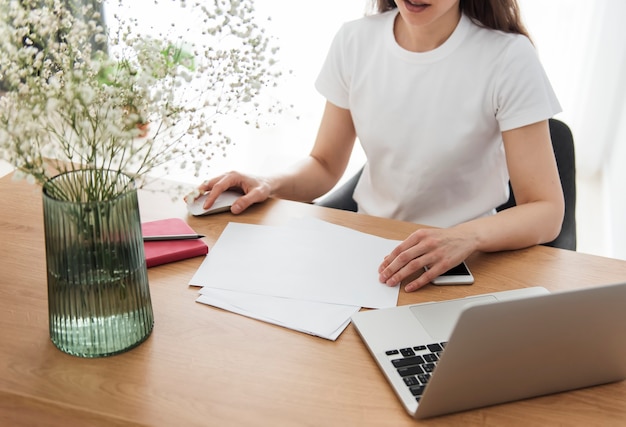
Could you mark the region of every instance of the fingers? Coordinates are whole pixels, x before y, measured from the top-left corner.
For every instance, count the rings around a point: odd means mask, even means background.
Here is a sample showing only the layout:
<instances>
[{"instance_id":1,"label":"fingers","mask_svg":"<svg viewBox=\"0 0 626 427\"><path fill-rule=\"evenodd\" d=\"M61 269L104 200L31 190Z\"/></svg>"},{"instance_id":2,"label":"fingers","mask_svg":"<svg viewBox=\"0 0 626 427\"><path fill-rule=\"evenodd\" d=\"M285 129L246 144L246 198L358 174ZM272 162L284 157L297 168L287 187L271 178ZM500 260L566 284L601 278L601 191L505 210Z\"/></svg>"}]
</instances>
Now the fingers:
<instances>
[{"instance_id":1,"label":"fingers","mask_svg":"<svg viewBox=\"0 0 626 427\"><path fill-rule=\"evenodd\" d=\"M220 195L227 190L237 189L241 191L242 195L233 202L230 209L233 214L239 214L255 203L261 202L265 200L269 197L270 190L269 185L265 180L258 178L241 174L233 171L206 181L199 185L196 191L187 196L187 200L190 198L194 199L203 194L208 193L202 208L209 209Z\"/></svg>"},{"instance_id":2,"label":"fingers","mask_svg":"<svg viewBox=\"0 0 626 427\"><path fill-rule=\"evenodd\" d=\"M426 265L428 265L425 257L421 256L419 249L416 247L413 247L401 252L396 256L392 253L385 260L381 266L379 280L383 283L389 286L395 286L400 284L407 277L422 269Z\"/></svg>"},{"instance_id":3,"label":"fingers","mask_svg":"<svg viewBox=\"0 0 626 427\"><path fill-rule=\"evenodd\" d=\"M401 283L404 279L422 268L432 262L428 257L422 257L429 252L425 235L420 229L410 235L408 238L399 245L384 259L379 268L379 280L383 283L389 286L395 286Z\"/></svg>"},{"instance_id":4,"label":"fingers","mask_svg":"<svg viewBox=\"0 0 626 427\"><path fill-rule=\"evenodd\" d=\"M258 187L254 187L246 194L239 198L232 204L231 209L232 214L238 214L244 211L253 204L261 202L268 198L262 194Z\"/></svg>"},{"instance_id":5,"label":"fingers","mask_svg":"<svg viewBox=\"0 0 626 427\"><path fill-rule=\"evenodd\" d=\"M463 239L456 236L450 236L451 231L440 229L420 229L412 234L392 251L383 261L379 268L379 281L389 286L398 286L404 281L408 281L404 286L405 292L412 292L428 284L434 279L462 261L471 253L471 249L464 247ZM420 275L416 274L423 271L425 266L429 268Z\"/></svg>"},{"instance_id":6,"label":"fingers","mask_svg":"<svg viewBox=\"0 0 626 427\"><path fill-rule=\"evenodd\" d=\"M404 288L406 292L411 292L415 291L432 282L434 279L447 270L445 268L442 272L438 272L437 273L438 269L429 268L416 279L406 284Z\"/></svg>"},{"instance_id":7,"label":"fingers","mask_svg":"<svg viewBox=\"0 0 626 427\"><path fill-rule=\"evenodd\" d=\"M198 190L199 190L201 194L211 190L214 184L218 181L223 178L223 175L209 180L207 180L198 186Z\"/></svg>"},{"instance_id":8,"label":"fingers","mask_svg":"<svg viewBox=\"0 0 626 427\"><path fill-rule=\"evenodd\" d=\"M242 176L235 172L230 172L225 174L204 182L197 188L203 193L209 192L209 193L203 204L203 208L208 209L213 205L215 201L223 192L233 188L238 188L244 191L241 184L242 180Z\"/></svg>"},{"instance_id":9,"label":"fingers","mask_svg":"<svg viewBox=\"0 0 626 427\"><path fill-rule=\"evenodd\" d=\"M212 190L215 183L223 178L224 175L208 180L202 183L195 189L188 194L184 196L184 202L190 203L195 200L202 195ZM216 194L215 197L216 198L219 194ZM208 207L205 203L205 207L209 208Z\"/></svg>"}]
</instances>

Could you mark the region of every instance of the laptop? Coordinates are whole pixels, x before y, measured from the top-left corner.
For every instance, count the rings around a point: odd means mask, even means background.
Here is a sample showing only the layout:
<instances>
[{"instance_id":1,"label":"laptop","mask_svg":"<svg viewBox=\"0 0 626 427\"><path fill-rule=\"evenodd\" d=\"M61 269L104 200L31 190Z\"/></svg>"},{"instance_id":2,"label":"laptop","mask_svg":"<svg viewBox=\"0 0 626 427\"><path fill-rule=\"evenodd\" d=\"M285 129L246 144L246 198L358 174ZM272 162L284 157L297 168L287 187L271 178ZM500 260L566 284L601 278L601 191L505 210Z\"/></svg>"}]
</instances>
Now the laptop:
<instances>
[{"instance_id":1,"label":"laptop","mask_svg":"<svg viewBox=\"0 0 626 427\"><path fill-rule=\"evenodd\" d=\"M446 301L417 304L355 313L352 317L353 324L388 381L410 415L420 419L626 379L626 283L551 293L542 286L487 294Z\"/></svg>"}]
</instances>

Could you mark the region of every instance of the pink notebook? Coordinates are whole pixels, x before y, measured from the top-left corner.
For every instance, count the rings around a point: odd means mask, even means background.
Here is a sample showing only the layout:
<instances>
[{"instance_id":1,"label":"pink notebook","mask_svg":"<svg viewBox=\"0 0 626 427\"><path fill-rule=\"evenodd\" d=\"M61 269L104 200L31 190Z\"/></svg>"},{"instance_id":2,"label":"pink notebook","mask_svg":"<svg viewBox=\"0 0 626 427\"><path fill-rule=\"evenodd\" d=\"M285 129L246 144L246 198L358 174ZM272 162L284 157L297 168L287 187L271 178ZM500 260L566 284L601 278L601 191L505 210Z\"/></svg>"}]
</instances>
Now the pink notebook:
<instances>
[{"instance_id":1,"label":"pink notebook","mask_svg":"<svg viewBox=\"0 0 626 427\"><path fill-rule=\"evenodd\" d=\"M144 245L147 267L150 267L208 254L208 245L200 239L194 239L191 240L146 241ZM192 234L196 232L183 220L179 218L172 218L168 219L160 220L142 223L142 232L144 236L179 234Z\"/></svg>"}]
</instances>

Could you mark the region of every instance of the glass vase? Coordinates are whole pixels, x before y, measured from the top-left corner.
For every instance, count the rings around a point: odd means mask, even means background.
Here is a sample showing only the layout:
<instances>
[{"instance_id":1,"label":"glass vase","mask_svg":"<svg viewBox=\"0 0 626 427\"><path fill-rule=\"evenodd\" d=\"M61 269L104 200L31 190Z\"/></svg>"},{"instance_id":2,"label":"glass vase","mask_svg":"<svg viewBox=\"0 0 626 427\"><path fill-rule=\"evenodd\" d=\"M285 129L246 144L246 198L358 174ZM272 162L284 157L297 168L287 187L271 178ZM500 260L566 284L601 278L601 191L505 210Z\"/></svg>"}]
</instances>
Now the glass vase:
<instances>
[{"instance_id":1,"label":"glass vase","mask_svg":"<svg viewBox=\"0 0 626 427\"><path fill-rule=\"evenodd\" d=\"M99 357L117 354L137 346L149 336L153 327L153 314L149 289L136 188L132 179L118 172L94 169L71 171L54 177L43 188L44 223L47 269L50 339L62 351L79 357ZM104 200L94 200L94 194L101 198L104 193Z\"/></svg>"}]
</instances>

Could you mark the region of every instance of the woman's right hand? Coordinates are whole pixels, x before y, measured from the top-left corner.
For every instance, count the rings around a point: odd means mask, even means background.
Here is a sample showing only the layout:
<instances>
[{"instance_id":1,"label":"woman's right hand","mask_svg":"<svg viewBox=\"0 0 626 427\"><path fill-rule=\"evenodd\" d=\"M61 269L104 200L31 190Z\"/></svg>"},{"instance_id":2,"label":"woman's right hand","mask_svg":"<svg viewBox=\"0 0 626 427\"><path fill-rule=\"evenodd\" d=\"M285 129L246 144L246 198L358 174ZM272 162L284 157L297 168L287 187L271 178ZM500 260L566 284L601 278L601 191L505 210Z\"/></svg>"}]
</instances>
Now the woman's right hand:
<instances>
[{"instance_id":1,"label":"woman's right hand","mask_svg":"<svg viewBox=\"0 0 626 427\"><path fill-rule=\"evenodd\" d=\"M255 203L263 202L271 196L271 186L268 179L249 175L245 175L235 171L232 171L203 182L197 189L195 193L196 198L205 193L210 192L205 201L203 206L206 210L211 207L219 195L225 191L234 189L242 191L243 195L234 202L231 207L232 214L239 214Z\"/></svg>"}]
</instances>

